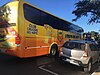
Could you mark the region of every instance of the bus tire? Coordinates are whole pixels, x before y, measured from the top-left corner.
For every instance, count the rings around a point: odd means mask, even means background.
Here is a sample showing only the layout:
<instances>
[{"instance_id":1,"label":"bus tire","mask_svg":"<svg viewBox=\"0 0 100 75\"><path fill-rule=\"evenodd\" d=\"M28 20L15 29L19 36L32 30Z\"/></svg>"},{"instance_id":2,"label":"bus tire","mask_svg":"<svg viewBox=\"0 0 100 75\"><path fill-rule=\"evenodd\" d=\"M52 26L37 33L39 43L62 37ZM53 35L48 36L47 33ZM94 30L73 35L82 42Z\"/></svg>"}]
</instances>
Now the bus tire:
<instances>
[{"instance_id":1,"label":"bus tire","mask_svg":"<svg viewBox=\"0 0 100 75\"><path fill-rule=\"evenodd\" d=\"M54 46L53 44L50 50L50 57L58 57L58 47L55 43Z\"/></svg>"}]
</instances>

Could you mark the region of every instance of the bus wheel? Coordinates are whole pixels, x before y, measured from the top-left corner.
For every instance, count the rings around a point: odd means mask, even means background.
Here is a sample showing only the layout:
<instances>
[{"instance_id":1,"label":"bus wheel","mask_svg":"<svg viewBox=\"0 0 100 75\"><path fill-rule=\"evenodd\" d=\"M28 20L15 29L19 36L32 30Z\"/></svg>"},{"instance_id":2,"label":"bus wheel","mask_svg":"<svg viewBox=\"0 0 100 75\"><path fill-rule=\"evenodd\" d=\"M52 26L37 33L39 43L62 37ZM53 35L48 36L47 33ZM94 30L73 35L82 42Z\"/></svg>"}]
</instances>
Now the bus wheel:
<instances>
[{"instance_id":1,"label":"bus wheel","mask_svg":"<svg viewBox=\"0 0 100 75\"><path fill-rule=\"evenodd\" d=\"M57 45L53 45L50 50L50 57L57 57L58 55L58 49Z\"/></svg>"}]
</instances>

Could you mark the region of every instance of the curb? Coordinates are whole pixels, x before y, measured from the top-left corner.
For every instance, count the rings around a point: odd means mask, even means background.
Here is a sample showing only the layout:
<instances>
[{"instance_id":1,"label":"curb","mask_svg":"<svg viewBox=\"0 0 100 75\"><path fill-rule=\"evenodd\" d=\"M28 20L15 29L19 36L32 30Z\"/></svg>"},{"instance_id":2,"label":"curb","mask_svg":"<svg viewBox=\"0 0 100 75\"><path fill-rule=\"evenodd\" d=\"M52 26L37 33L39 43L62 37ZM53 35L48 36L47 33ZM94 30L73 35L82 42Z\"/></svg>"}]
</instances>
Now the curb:
<instances>
[{"instance_id":1,"label":"curb","mask_svg":"<svg viewBox=\"0 0 100 75\"><path fill-rule=\"evenodd\" d=\"M95 72L90 75L100 75L100 72Z\"/></svg>"}]
</instances>

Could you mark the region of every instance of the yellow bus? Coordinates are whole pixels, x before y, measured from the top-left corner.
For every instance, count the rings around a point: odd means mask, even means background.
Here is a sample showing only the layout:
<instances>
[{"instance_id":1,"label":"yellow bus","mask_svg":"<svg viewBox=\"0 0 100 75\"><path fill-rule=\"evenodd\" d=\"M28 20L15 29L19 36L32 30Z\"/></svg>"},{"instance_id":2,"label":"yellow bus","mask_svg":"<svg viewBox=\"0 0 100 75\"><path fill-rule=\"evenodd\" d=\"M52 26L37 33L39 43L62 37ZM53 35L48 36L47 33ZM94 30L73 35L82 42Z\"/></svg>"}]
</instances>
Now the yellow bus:
<instances>
[{"instance_id":1,"label":"yellow bus","mask_svg":"<svg viewBox=\"0 0 100 75\"><path fill-rule=\"evenodd\" d=\"M44 55L49 54L52 56L56 56L58 54L59 50L59 49L63 43L67 40L80 39L80 33L84 32L82 31L84 30L80 27L69 22L59 18L51 14L36 7L22 0L20 1L13 1L6 4L1 7L0 8L0 53L3 53L15 56L22 58L26 58L31 57Z\"/></svg>"}]
</instances>

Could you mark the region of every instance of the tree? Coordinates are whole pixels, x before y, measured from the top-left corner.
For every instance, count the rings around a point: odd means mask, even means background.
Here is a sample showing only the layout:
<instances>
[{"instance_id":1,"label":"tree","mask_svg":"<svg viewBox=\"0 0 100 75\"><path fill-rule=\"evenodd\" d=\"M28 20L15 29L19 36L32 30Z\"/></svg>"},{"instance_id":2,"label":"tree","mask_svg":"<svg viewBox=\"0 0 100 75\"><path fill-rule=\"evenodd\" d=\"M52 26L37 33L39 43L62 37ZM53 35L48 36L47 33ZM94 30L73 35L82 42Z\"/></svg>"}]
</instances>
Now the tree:
<instances>
[{"instance_id":1,"label":"tree","mask_svg":"<svg viewBox=\"0 0 100 75\"><path fill-rule=\"evenodd\" d=\"M100 23L100 0L82 0L78 1L76 4L75 2L75 7L76 9L71 13L73 14L77 17L74 19L73 20L73 21L77 21L77 19L81 18L83 16L87 16L85 17L89 16L88 24L89 22L89 24L93 23L91 24L96 23Z\"/></svg>"}]
</instances>

